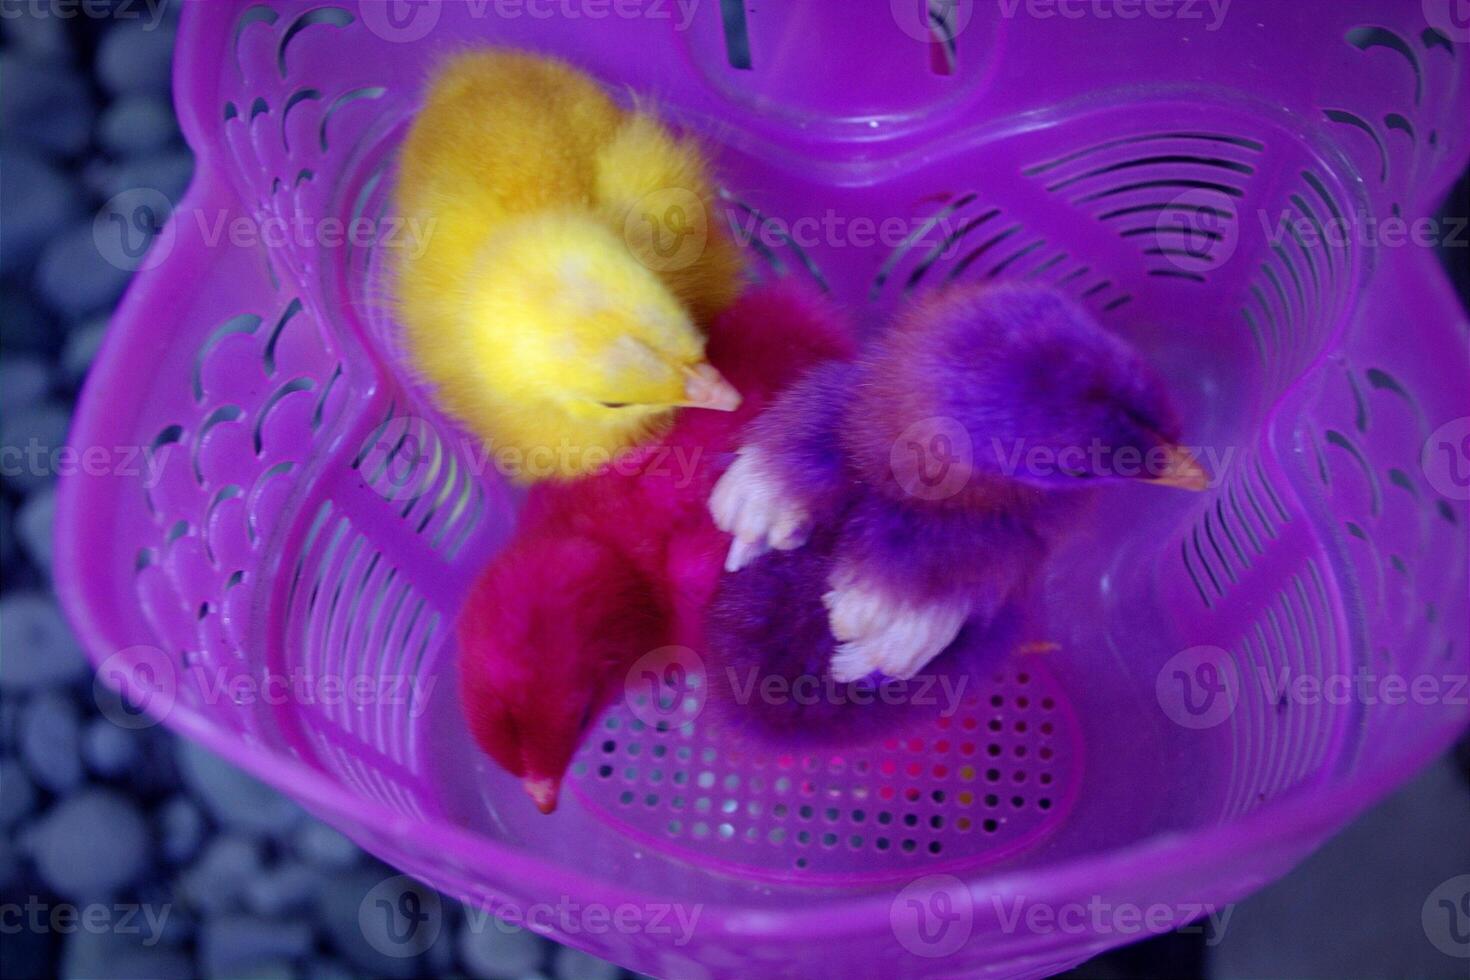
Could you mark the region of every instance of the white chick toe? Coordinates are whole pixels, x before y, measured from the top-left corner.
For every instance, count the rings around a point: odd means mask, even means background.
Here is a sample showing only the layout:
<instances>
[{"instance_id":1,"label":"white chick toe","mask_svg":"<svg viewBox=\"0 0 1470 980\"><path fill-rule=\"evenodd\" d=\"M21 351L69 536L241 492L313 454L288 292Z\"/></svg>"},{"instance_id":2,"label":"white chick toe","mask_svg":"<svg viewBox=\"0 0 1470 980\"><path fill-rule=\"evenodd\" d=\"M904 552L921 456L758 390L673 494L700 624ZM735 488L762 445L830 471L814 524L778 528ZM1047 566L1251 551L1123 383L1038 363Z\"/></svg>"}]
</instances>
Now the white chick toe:
<instances>
[{"instance_id":1,"label":"white chick toe","mask_svg":"<svg viewBox=\"0 0 1470 980\"><path fill-rule=\"evenodd\" d=\"M830 673L839 684L853 681L877 672L894 679L909 680L953 642L969 614L967 603L938 603L918 605L892 600L878 589L841 570L833 576L832 589L822 598L829 612L829 627L839 643L830 664Z\"/></svg>"},{"instance_id":2,"label":"white chick toe","mask_svg":"<svg viewBox=\"0 0 1470 980\"><path fill-rule=\"evenodd\" d=\"M709 507L716 526L735 537L724 564L726 571L738 571L772 548L791 551L805 543L810 529L809 515L803 506L789 496L755 447L747 447L739 451L735 460L718 482L710 496Z\"/></svg>"}]
</instances>

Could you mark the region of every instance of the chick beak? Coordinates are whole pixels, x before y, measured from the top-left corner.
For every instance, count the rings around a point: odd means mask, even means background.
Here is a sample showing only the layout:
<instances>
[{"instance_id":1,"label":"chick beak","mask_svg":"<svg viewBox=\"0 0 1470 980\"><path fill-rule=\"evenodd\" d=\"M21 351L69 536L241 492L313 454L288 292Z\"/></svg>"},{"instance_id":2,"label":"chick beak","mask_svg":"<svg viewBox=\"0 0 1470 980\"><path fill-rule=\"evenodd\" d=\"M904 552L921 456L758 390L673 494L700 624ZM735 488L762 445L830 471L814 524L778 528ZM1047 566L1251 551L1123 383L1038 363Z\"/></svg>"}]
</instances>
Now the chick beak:
<instances>
[{"instance_id":1,"label":"chick beak","mask_svg":"<svg viewBox=\"0 0 1470 980\"><path fill-rule=\"evenodd\" d=\"M740 393L712 366L707 363L701 363L695 366L684 368L685 380L685 406L721 411L735 411L741 403Z\"/></svg>"},{"instance_id":2,"label":"chick beak","mask_svg":"<svg viewBox=\"0 0 1470 980\"><path fill-rule=\"evenodd\" d=\"M542 814L550 814L556 809L559 793L559 780L551 777L525 777L522 785Z\"/></svg>"},{"instance_id":3,"label":"chick beak","mask_svg":"<svg viewBox=\"0 0 1470 980\"><path fill-rule=\"evenodd\" d=\"M1164 466L1161 474L1147 480L1154 485L1181 489L1197 492L1207 489L1210 484L1210 476L1198 460L1184 447L1176 445L1167 445Z\"/></svg>"}]
</instances>

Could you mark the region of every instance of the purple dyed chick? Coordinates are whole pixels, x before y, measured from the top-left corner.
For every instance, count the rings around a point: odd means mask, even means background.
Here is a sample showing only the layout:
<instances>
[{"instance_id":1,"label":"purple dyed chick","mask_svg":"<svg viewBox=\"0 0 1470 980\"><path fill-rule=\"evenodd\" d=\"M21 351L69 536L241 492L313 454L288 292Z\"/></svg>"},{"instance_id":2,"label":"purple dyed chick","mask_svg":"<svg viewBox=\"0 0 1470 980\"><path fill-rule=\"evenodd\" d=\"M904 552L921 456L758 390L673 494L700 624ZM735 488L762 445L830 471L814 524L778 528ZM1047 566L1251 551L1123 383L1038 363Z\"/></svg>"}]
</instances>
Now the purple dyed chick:
<instances>
[{"instance_id":1,"label":"purple dyed chick","mask_svg":"<svg viewBox=\"0 0 1470 980\"><path fill-rule=\"evenodd\" d=\"M948 288L915 305L853 362L828 362L810 373L753 423L741 451L712 494L709 505L717 525L734 536L725 576L710 615L711 650L727 667L757 665L786 676L809 670L843 684L871 676L909 679L954 641L963 627L987 630L1012 601L1025 594L1030 577L1080 504L1069 491L1110 479L1138 479L1162 486L1201 491L1209 480L1203 468L1178 442L1181 430L1164 385L1136 351L1055 290L1031 284Z\"/></svg>"}]
</instances>

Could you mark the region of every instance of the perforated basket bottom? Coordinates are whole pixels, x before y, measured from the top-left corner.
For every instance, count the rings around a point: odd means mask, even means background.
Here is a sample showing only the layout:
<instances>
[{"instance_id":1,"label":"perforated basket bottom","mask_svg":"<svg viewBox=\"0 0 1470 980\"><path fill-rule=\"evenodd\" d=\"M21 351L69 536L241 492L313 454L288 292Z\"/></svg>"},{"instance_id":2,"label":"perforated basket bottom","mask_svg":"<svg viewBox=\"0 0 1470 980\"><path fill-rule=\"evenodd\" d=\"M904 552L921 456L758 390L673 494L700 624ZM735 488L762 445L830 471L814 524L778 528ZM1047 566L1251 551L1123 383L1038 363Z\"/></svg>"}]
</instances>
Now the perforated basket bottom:
<instances>
[{"instance_id":1,"label":"perforated basket bottom","mask_svg":"<svg viewBox=\"0 0 1470 980\"><path fill-rule=\"evenodd\" d=\"M1080 728L1055 679L1036 657L1022 657L965 689L956 711L937 707L933 718L842 754L754 754L706 721L708 713L651 726L622 702L602 719L600 729L574 760L570 785L581 803L609 826L646 846L739 875L807 879L886 879L953 866L987 863L1035 844L1059 826L1075 801L1082 761Z\"/></svg>"}]
</instances>

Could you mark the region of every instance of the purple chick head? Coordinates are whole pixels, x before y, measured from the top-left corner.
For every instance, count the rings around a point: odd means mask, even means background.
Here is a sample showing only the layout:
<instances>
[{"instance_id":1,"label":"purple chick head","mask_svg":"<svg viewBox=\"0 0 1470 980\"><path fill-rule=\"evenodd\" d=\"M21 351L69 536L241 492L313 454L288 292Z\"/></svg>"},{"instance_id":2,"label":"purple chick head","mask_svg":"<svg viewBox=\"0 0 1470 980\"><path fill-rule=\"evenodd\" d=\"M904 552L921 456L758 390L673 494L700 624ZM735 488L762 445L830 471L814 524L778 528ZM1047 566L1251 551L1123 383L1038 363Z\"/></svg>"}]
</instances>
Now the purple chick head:
<instances>
[{"instance_id":1,"label":"purple chick head","mask_svg":"<svg viewBox=\"0 0 1470 980\"><path fill-rule=\"evenodd\" d=\"M1022 284L953 287L919 302L864 358L861 384L854 400L852 449L861 469L870 475L889 467L901 485L907 477L898 471L907 457L923 468L928 444L974 484L993 486L999 479L1042 488L1074 487L1100 480L1134 478L1200 490L1207 477L1196 461L1177 446L1181 429L1164 383L1134 348L1106 330L1078 305L1049 287ZM894 448L907 444L918 447L911 458Z\"/></svg>"}]
</instances>

